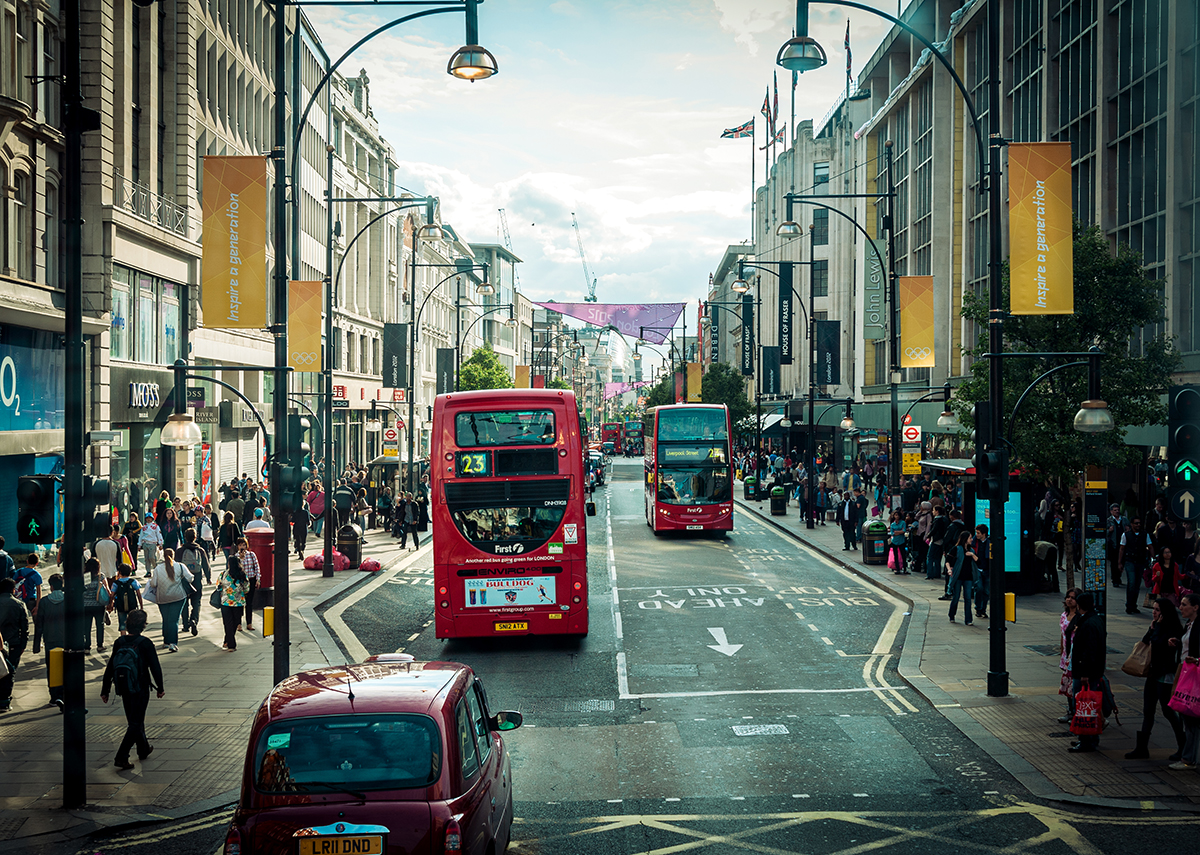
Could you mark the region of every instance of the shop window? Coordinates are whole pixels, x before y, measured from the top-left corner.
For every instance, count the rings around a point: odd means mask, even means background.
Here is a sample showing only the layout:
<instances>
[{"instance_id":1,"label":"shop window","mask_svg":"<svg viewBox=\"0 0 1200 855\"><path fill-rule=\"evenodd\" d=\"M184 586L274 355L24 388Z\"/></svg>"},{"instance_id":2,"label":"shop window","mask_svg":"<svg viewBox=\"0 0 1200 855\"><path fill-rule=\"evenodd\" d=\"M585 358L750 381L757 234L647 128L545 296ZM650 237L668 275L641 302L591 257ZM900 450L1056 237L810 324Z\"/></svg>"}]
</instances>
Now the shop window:
<instances>
[{"instance_id":1,"label":"shop window","mask_svg":"<svg viewBox=\"0 0 1200 855\"><path fill-rule=\"evenodd\" d=\"M114 265L112 292L111 358L135 361L150 365L170 365L181 355L180 330L183 317L180 303L185 289L178 284L118 265Z\"/></svg>"},{"instance_id":2,"label":"shop window","mask_svg":"<svg viewBox=\"0 0 1200 855\"><path fill-rule=\"evenodd\" d=\"M114 284L112 291L110 354L111 359L126 360L132 359L131 345L129 333L129 321L131 313L131 301L128 287L118 287Z\"/></svg>"}]
</instances>

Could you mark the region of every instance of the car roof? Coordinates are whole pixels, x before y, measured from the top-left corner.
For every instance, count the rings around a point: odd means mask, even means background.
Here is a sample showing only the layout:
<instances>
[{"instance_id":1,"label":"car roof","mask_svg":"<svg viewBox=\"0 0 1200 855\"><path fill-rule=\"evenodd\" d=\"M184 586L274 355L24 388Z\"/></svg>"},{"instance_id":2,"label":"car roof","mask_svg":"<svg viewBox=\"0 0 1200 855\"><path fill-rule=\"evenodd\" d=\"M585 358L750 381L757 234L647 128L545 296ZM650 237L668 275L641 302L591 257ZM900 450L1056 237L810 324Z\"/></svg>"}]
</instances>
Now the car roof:
<instances>
[{"instance_id":1,"label":"car roof","mask_svg":"<svg viewBox=\"0 0 1200 855\"><path fill-rule=\"evenodd\" d=\"M447 693L465 688L471 669L464 664L452 662L371 662L303 671L292 675L275 686L262 705L267 721L323 715L408 712L434 714Z\"/></svg>"}]
</instances>

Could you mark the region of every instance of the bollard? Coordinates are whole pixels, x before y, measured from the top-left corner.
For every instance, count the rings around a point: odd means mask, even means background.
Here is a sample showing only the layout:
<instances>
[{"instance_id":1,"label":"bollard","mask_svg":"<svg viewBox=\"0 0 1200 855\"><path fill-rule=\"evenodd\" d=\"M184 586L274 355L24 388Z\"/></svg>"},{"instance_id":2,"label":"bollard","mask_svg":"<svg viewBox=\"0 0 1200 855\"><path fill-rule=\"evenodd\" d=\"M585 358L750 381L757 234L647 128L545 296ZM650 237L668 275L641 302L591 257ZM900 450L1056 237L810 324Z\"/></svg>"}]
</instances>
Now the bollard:
<instances>
[{"instance_id":1,"label":"bollard","mask_svg":"<svg viewBox=\"0 0 1200 855\"><path fill-rule=\"evenodd\" d=\"M1016 623L1016 606L1015 593L1008 591L1005 595L1005 621Z\"/></svg>"},{"instance_id":2,"label":"bollard","mask_svg":"<svg viewBox=\"0 0 1200 855\"><path fill-rule=\"evenodd\" d=\"M265 606L263 609L262 628L264 637L274 636L274 606Z\"/></svg>"},{"instance_id":3,"label":"bollard","mask_svg":"<svg viewBox=\"0 0 1200 855\"><path fill-rule=\"evenodd\" d=\"M48 651L48 668L47 673L48 685L51 690L62 688L64 681L63 671L64 671L64 648L54 648Z\"/></svg>"}]
</instances>

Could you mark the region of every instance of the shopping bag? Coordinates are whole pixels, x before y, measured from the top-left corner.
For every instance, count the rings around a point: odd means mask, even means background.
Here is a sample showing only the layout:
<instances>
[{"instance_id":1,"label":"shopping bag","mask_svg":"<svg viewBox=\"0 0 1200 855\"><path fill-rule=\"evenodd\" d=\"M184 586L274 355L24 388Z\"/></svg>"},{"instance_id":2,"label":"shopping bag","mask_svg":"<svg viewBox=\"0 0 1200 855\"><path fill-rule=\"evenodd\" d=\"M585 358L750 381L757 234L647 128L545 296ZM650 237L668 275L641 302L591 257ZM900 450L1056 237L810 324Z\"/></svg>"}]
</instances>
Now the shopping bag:
<instances>
[{"instance_id":1,"label":"shopping bag","mask_svg":"<svg viewBox=\"0 0 1200 855\"><path fill-rule=\"evenodd\" d=\"M1175 711L1191 717L1200 717L1200 665L1183 662L1180 668L1168 706Z\"/></svg>"},{"instance_id":2,"label":"shopping bag","mask_svg":"<svg viewBox=\"0 0 1200 855\"><path fill-rule=\"evenodd\" d=\"M895 551L889 549L887 564L888 568L892 570L897 570L895 556L896 555Z\"/></svg>"},{"instance_id":3,"label":"shopping bag","mask_svg":"<svg viewBox=\"0 0 1200 855\"><path fill-rule=\"evenodd\" d=\"M218 586L210 593L209 600L209 604L212 608L220 610L222 606L222 591Z\"/></svg>"},{"instance_id":4,"label":"shopping bag","mask_svg":"<svg viewBox=\"0 0 1200 855\"><path fill-rule=\"evenodd\" d=\"M1151 658L1151 646L1144 641L1138 641L1133 650L1122 666L1122 672L1137 677L1144 677L1149 674Z\"/></svg>"},{"instance_id":5,"label":"shopping bag","mask_svg":"<svg viewBox=\"0 0 1200 855\"><path fill-rule=\"evenodd\" d=\"M1070 724L1070 732L1076 735L1099 735L1103 729L1103 720L1102 711L1103 695L1101 690L1091 688L1089 683L1085 680L1081 685L1081 690L1075 695L1075 713Z\"/></svg>"},{"instance_id":6,"label":"shopping bag","mask_svg":"<svg viewBox=\"0 0 1200 855\"><path fill-rule=\"evenodd\" d=\"M365 559L360 563L359 568L360 571L371 572L378 572L382 569L379 561L374 559Z\"/></svg>"}]
</instances>

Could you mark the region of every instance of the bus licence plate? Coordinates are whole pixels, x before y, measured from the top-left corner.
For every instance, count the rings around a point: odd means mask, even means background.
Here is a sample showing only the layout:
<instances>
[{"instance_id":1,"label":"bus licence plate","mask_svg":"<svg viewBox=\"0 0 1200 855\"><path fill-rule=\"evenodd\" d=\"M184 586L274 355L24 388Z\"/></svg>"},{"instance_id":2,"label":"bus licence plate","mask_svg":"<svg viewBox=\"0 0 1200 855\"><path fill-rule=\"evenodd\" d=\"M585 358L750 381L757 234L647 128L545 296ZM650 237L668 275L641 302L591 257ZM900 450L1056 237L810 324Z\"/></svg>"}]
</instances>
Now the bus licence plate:
<instances>
[{"instance_id":1,"label":"bus licence plate","mask_svg":"<svg viewBox=\"0 0 1200 855\"><path fill-rule=\"evenodd\" d=\"M511 621L509 622L499 622L495 623L494 628L496 632L509 631L528 631L528 621Z\"/></svg>"},{"instance_id":2,"label":"bus licence plate","mask_svg":"<svg viewBox=\"0 0 1200 855\"><path fill-rule=\"evenodd\" d=\"M687 525L685 530L703 530L703 525Z\"/></svg>"},{"instance_id":3,"label":"bus licence plate","mask_svg":"<svg viewBox=\"0 0 1200 855\"><path fill-rule=\"evenodd\" d=\"M348 835L344 836L322 836L299 839L299 855L359 855L382 855L382 836L374 835Z\"/></svg>"}]
</instances>

